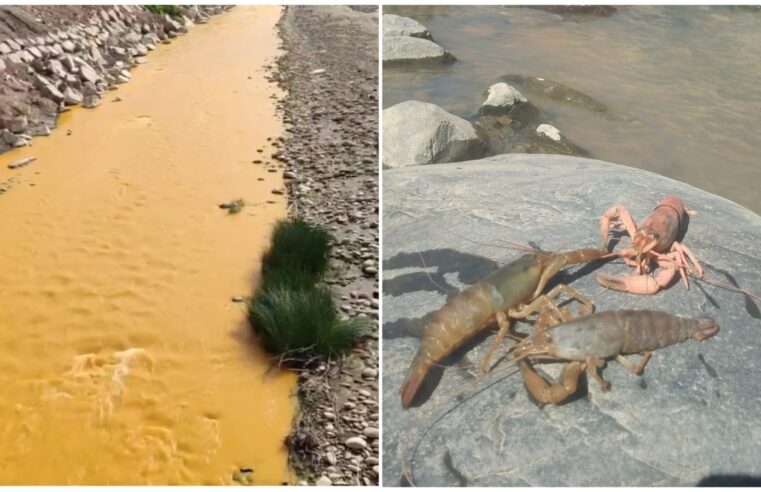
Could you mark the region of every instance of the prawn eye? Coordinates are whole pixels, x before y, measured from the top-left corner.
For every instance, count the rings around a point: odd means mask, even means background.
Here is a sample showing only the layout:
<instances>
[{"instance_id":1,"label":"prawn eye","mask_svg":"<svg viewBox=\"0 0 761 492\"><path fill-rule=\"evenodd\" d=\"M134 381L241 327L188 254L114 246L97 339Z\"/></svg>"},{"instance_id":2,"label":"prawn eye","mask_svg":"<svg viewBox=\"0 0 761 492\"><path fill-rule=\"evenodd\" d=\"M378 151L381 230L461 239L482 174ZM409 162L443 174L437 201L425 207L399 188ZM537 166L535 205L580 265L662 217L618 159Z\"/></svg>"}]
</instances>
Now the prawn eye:
<instances>
[{"instance_id":1,"label":"prawn eye","mask_svg":"<svg viewBox=\"0 0 761 492\"><path fill-rule=\"evenodd\" d=\"M544 336L545 341L548 342L552 342L552 337L550 333L546 333Z\"/></svg>"}]
</instances>

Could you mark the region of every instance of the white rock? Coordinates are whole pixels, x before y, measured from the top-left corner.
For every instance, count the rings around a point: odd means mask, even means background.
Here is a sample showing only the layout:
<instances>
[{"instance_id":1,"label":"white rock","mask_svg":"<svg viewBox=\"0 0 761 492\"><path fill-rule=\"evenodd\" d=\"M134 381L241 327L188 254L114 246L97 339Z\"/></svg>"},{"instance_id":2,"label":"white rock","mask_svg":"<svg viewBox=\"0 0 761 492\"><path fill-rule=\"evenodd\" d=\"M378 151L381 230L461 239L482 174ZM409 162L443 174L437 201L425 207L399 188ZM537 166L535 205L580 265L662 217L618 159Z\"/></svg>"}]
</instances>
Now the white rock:
<instances>
[{"instance_id":1,"label":"white rock","mask_svg":"<svg viewBox=\"0 0 761 492\"><path fill-rule=\"evenodd\" d=\"M548 124L542 124L537 127L536 132L546 136L554 141L561 141L562 136L559 130L553 126Z\"/></svg>"},{"instance_id":2,"label":"white rock","mask_svg":"<svg viewBox=\"0 0 761 492\"><path fill-rule=\"evenodd\" d=\"M515 88L503 82L501 82L491 86L488 91L488 96L486 100L482 105L481 112L508 112L516 103L527 102L527 99Z\"/></svg>"},{"instance_id":3,"label":"white rock","mask_svg":"<svg viewBox=\"0 0 761 492\"><path fill-rule=\"evenodd\" d=\"M323 474L315 483L315 485L320 486L330 486L333 484L332 483L331 479L324 475Z\"/></svg>"}]
</instances>

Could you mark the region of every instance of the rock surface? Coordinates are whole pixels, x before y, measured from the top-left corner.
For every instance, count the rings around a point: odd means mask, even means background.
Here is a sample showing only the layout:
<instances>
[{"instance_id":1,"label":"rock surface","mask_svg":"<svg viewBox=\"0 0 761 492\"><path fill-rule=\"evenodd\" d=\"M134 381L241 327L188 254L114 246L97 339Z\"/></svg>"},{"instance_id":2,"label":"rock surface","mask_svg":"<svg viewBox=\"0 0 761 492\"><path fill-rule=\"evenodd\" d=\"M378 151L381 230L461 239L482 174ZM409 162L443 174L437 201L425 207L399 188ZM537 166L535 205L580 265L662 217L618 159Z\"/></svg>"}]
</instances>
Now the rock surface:
<instances>
[{"instance_id":1,"label":"rock surface","mask_svg":"<svg viewBox=\"0 0 761 492\"><path fill-rule=\"evenodd\" d=\"M415 165L461 161L481 157L485 149L471 123L442 109L434 104L417 101L407 101L383 110L383 168L391 168Z\"/></svg>"},{"instance_id":2,"label":"rock surface","mask_svg":"<svg viewBox=\"0 0 761 492\"><path fill-rule=\"evenodd\" d=\"M658 350L640 378L612 361L601 372L613 387L604 393L596 382L588 382L587 394L563 405L540 408L530 401L518 375L500 365L486 378L475 380L463 367L446 367L440 381L428 380L436 390L417 408L402 410L398 390L419 344L417 337L427 315L442 305L446 297L434 283L452 292L474 283L498 267L485 256L510 261L523 253L473 242L533 241L546 250L598 247L598 218L611 204L624 203L637 221L645 217L665 194L676 194L700 214L691 218L684 242L702 262L708 276L761 293L761 217L723 198L645 171L577 157L514 154L463 163L397 169L384 172L384 320L383 333L384 485L400 485L403 460L409 460L415 443L414 478L419 485L584 486L663 486L728 483L718 475L761 476L761 413L757 412L761 383L761 316L757 302L741 294L691 278L689 291L679 282L655 296L636 296L602 289L595 280L595 272L630 273L621 261L570 268L556 278L591 296L599 311L613 309L656 309L687 317L711 316L722 326L717 336L703 342L690 341ZM478 363L493 339L491 330L488 339L479 338L468 351L458 351L447 365ZM537 364L538 369L554 377L559 374L559 364ZM452 396L464 390L463 401L457 402ZM525 332L530 325L518 323L518 329Z\"/></svg>"},{"instance_id":3,"label":"rock surface","mask_svg":"<svg viewBox=\"0 0 761 492\"><path fill-rule=\"evenodd\" d=\"M383 41L383 65L392 64L437 63L447 63L455 60L454 56L437 44L426 39L404 36L384 36Z\"/></svg>"},{"instance_id":4,"label":"rock surface","mask_svg":"<svg viewBox=\"0 0 761 492\"><path fill-rule=\"evenodd\" d=\"M391 14L384 14L382 19L383 23L383 37L400 36L406 36L433 40L431 34L424 25L410 18Z\"/></svg>"}]
</instances>

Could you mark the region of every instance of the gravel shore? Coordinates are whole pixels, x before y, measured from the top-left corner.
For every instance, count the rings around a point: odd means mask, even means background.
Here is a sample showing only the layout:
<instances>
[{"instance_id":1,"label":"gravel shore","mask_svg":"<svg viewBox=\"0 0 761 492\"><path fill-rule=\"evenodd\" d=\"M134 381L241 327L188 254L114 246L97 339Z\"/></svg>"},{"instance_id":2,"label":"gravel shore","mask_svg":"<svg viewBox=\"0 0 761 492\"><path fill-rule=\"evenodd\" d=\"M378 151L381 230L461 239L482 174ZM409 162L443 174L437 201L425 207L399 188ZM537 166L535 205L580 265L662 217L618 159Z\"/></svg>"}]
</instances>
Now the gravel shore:
<instances>
[{"instance_id":1,"label":"gravel shore","mask_svg":"<svg viewBox=\"0 0 761 492\"><path fill-rule=\"evenodd\" d=\"M275 62L274 77L288 93L281 105L284 120L288 126L281 150L273 156L285 165L284 173L291 215L300 215L327 228L336 239L331 259L332 274L328 281L340 299L339 307L346 316L371 318L371 329L345 358L302 372L299 385L300 415L288 440L291 465L305 483L364 485L377 485L379 472L378 341L377 323L378 315L379 196L378 191L378 8L290 6L285 9L279 28L285 54Z\"/></svg>"}]
</instances>

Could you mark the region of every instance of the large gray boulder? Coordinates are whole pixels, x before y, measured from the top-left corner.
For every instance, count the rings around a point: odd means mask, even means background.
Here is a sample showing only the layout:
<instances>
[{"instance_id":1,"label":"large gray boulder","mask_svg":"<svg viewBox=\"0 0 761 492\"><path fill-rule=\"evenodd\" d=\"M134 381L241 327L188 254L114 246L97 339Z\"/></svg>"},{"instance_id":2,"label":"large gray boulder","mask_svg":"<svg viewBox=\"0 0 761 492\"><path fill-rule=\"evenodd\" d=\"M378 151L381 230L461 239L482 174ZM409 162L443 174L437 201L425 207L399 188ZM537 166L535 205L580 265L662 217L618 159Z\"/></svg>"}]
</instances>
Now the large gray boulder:
<instances>
[{"instance_id":1,"label":"large gray boulder","mask_svg":"<svg viewBox=\"0 0 761 492\"><path fill-rule=\"evenodd\" d=\"M383 25L383 37L400 36L407 36L432 40L431 34L424 25L410 18L391 14L384 14L382 19Z\"/></svg>"},{"instance_id":2,"label":"large gray boulder","mask_svg":"<svg viewBox=\"0 0 761 492\"><path fill-rule=\"evenodd\" d=\"M390 168L414 165L462 161L482 156L485 149L471 123L442 109L436 105L419 101L407 101L383 110L383 168Z\"/></svg>"},{"instance_id":3,"label":"large gray boulder","mask_svg":"<svg viewBox=\"0 0 761 492\"><path fill-rule=\"evenodd\" d=\"M433 42L426 39L404 36L391 36L383 38L383 64L416 64L445 63L454 61L454 56L440 46Z\"/></svg>"},{"instance_id":4,"label":"large gray boulder","mask_svg":"<svg viewBox=\"0 0 761 492\"><path fill-rule=\"evenodd\" d=\"M758 410L761 389L761 315L756 301L722 287L691 279L689 291L679 282L655 296L638 296L602 289L595 280L595 272L631 273L621 261L570 268L556 278L590 296L599 311L613 309L655 309L686 317L711 316L720 324L721 332L704 342L690 341L656 351L640 378L613 361L601 372L613 387L605 393L595 381L588 382L588 394L563 405L540 408L530 401L518 375L498 365L490 375L476 380L461 366L480 361L493 336L481 337L451 358L446 369L435 371L442 377L429 398L416 408L402 410L398 391L419 343L417 337L426 316L441 306L448 297L440 290L455 291L474 283L498 267L489 257L509 261L523 253L484 244L505 241L534 242L547 251L599 246L598 217L612 204L625 203L637 221L643 219L663 196L674 193L699 214L691 218L684 242L699 257L708 276L761 293L761 217L736 204L682 183L641 170L578 157L513 154L464 163L394 169L384 173L383 297L383 351L384 485L399 485L402 475L402 459L410 460L414 446L414 477L419 485L544 486L689 486L701 482L719 484L729 476L761 477L761 414ZM557 377L561 364L537 364L538 370ZM518 328L525 332L530 326L519 322ZM463 391L461 401L452 397Z\"/></svg>"}]
</instances>

